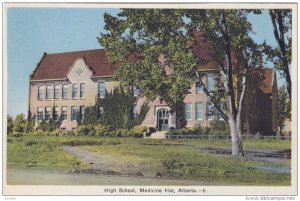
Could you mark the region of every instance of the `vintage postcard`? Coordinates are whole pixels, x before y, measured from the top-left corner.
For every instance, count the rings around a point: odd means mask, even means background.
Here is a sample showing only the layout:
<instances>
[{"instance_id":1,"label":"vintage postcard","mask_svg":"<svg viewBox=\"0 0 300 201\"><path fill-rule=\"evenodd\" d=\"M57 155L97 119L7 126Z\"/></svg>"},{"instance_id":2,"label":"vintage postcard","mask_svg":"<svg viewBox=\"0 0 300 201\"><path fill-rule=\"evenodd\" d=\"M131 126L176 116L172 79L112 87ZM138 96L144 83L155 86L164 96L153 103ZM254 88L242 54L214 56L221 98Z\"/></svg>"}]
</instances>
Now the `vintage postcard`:
<instances>
[{"instance_id":1,"label":"vintage postcard","mask_svg":"<svg viewBox=\"0 0 300 201\"><path fill-rule=\"evenodd\" d=\"M242 195L249 199L275 199L294 200L298 193L297 132L297 3L291 3L142 3L3 3L3 190L4 196L31 195L128 195L216 196Z\"/></svg>"}]
</instances>

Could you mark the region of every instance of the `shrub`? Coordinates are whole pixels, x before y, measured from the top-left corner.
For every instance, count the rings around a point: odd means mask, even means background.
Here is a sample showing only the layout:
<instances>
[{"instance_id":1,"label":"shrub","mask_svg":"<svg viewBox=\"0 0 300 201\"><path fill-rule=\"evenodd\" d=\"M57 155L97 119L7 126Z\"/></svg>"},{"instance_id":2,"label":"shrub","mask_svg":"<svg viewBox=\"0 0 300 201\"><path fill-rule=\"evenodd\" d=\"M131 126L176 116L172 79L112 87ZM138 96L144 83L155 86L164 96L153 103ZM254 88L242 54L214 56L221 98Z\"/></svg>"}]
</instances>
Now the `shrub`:
<instances>
[{"instance_id":1,"label":"shrub","mask_svg":"<svg viewBox=\"0 0 300 201\"><path fill-rule=\"evenodd\" d=\"M13 137L23 137L23 133L17 132L12 132L11 135Z\"/></svg>"},{"instance_id":2,"label":"shrub","mask_svg":"<svg viewBox=\"0 0 300 201\"><path fill-rule=\"evenodd\" d=\"M118 129L117 128L114 132L114 133L116 137L128 137L132 136L132 134L131 130L126 129L122 128Z\"/></svg>"},{"instance_id":3,"label":"shrub","mask_svg":"<svg viewBox=\"0 0 300 201\"><path fill-rule=\"evenodd\" d=\"M174 135L183 135L194 134L194 133L193 129L189 128L180 128L182 129L172 130L170 131L169 134Z\"/></svg>"},{"instance_id":4,"label":"shrub","mask_svg":"<svg viewBox=\"0 0 300 201\"><path fill-rule=\"evenodd\" d=\"M96 134L96 131L93 125L80 125L80 127L79 125L75 131L75 135L83 135L88 136L86 135L93 136Z\"/></svg>"},{"instance_id":5,"label":"shrub","mask_svg":"<svg viewBox=\"0 0 300 201\"><path fill-rule=\"evenodd\" d=\"M94 126L95 132L97 137L109 136L110 132L110 126L103 125L101 124L96 124L98 125Z\"/></svg>"},{"instance_id":6,"label":"shrub","mask_svg":"<svg viewBox=\"0 0 300 201\"><path fill-rule=\"evenodd\" d=\"M48 134L51 136L62 136L66 134L62 131L63 130L58 129L56 129L52 131Z\"/></svg>"},{"instance_id":7,"label":"shrub","mask_svg":"<svg viewBox=\"0 0 300 201\"><path fill-rule=\"evenodd\" d=\"M18 114L15 119L13 123L13 132L23 132L25 131L26 123L25 116L22 112L21 114Z\"/></svg>"},{"instance_id":8,"label":"shrub","mask_svg":"<svg viewBox=\"0 0 300 201\"><path fill-rule=\"evenodd\" d=\"M43 131L46 132L52 132L54 130L59 128L60 124L60 122L58 121L56 121L52 119L48 120L50 121L43 120L39 123L38 128L38 129Z\"/></svg>"},{"instance_id":9,"label":"shrub","mask_svg":"<svg viewBox=\"0 0 300 201\"><path fill-rule=\"evenodd\" d=\"M228 127L224 121L213 121L211 124L209 132L209 135L229 135L230 132L229 131Z\"/></svg>"},{"instance_id":10,"label":"shrub","mask_svg":"<svg viewBox=\"0 0 300 201\"><path fill-rule=\"evenodd\" d=\"M143 136L143 132L146 132L147 130L148 129L144 126L139 126L141 125L137 126L134 126L132 129L132 135L135 137L142 137Z\"/></svg>"},{"instance_id":11,"label":"shrub","mask_svg":"<svg viewBox=\"0 0 300 201\"><path fill-rule=\"evenodd\" d=\"M46 136L48 134L49 136L49 132L45 132L41 130L37 130L27 133L27 135L32 136Z\"/></svg>"}]
</instances>

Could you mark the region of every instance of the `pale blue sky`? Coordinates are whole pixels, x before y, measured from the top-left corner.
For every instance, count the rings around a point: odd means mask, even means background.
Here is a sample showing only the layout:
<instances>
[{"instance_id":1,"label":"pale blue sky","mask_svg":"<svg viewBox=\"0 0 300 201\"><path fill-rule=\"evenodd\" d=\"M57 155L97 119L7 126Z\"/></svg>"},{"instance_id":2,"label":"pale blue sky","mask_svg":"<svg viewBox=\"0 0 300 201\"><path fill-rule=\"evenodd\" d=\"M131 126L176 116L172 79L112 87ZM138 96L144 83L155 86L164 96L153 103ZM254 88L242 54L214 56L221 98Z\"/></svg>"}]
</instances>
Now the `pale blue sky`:
<instances>
[{"instance_id":1,"label":"pale blue sky","mask_svg":"<svg viewBox=\"0 0 300 201\"><path fill-rule=\"evenodd\" d=\"M103 31L104 23L103 16L104 12L117 13L119 9L95 9L87 8L83 9L67 8L8 8L8 15L8 77L8 114L14 116L20 113L27 114L28 108L28 99L29 75L32 73L44 52L53 53L101 48L96 38ZM256 41L261 42L264 40L271 44L275 44L275 40L273 36L271 21L268 15L263 15L259 16L250 16L250 20L253 24L253 28L256 33L254 37Z\"/></svg>"}]
</instances>

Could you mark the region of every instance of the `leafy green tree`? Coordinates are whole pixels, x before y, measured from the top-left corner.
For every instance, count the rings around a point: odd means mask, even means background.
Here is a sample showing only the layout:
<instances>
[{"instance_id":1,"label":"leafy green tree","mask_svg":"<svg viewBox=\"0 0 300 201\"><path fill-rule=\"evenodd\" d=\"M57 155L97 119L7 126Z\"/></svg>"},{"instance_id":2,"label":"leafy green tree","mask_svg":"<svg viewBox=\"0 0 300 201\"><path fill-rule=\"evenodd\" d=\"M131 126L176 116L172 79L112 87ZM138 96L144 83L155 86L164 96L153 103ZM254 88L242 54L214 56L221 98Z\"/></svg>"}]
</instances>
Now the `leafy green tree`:
<instances>
[{"instance_id":1,"label":"leafy green tree","mask_svg":"<svg viewBox=\"0 0 300 201\"><path fill-rule=\"evenodd\" d=\"M285 126L285 123L287 119L291 119L291 105L289 97L285 86L281 86L279 89L278 94L278 106L277 113L278 125L279 131L278 129L279 135L283 135L282 131Z\"/></svg>"},{"instance_id":2,"label":"leafy green tree","mask_svg":"<svg viewBox=\"0 0 300 201\"><path fill-rule=\"evenodd\" d=\"M247 20L247 14L252 11L244 10L193 10L165 9L123 9L116 17L108 14L104 15L106 32L99 37L99 42L107 49L110 60L117 68L117 75L121 82L130 85L137 85L142 91L142 95L153 101L158 95L162 100L166 101L173 111L177 111L182 105L185 96L193 83L204 87L204 91L220 115L229 125L232 138L232 155L243 155L243 150L241 132L241 113L247 74L257 65L261 64L261 59L258 47L249 36L251 25ZM219 76L224 89L220 94L227 103L227 112L220 107L221 96L216 96L206 89L197 68L199 64L206 62L204 58L196 58L192 52L193 42L193 31L199 29L205 33L205 38L212 48L212 54L215 61L215 71ZM234 51L240 61L240 66L234 66L232 55Z\"/></svg>"},{"instance_id":3,"label":"leafy green tree","mask_svg":"<svg viewBox=\"0 0 300 201\"><path fill-rule=\"evenodd\" d=\"M247 20L247 15L251 12L260 13L260 10L235 10L205 10L199 11L193 9L189 15L191 19L191 27L199 27L205 34L205 38L210 42L212 49L212 57L216 63L215 68L219 72L218 85L217 83L218 88L211 93L208 91L201 78L201 75L197 74L197 81L203 88L209 99L219 114L228 124L230 129L232 144L232 155L243 155L242 135L241 122L241 117L245 92L247 84L247 80L250 76L263 62L262 57L261 46L254 43L249 34L252 30L251 24ZM221 103L223 98L226 100L226 111L221 107ZM237 58L236 64L234 64L234 54Z\"/></svg>"},{"instance_id":4,"label":"leafy green tree","mask_svg":"<svg viewBox=\"0 0 300 201\"><path fill-rule=\"evenodd\" d=\"M25 117L23 113L19 114L18 114L15 119L13 125L13 132L24 132L26 127L26 122Z\"/></svg>"},{"instance_id":5,"label":"leafy green tree","mask_svg":"<svg viewBox=\"0 0 300 201\"><path fill-rule=\"evenodd\" d=\"M83 123L85 125L92 125L103 124L109 126L113 130L121 128L131 128L136 125L140 125L144 119L149 110L148 103L146 102L142 105L140 111L136 117L133 116L133 106L136 102L137 98L133 96L131 90L128 89L127 91L121 86L115 88L112 92L106 92L105 98L98 99L96 105L91 107L87 107L85 113Z\"/></svg>"},{"instance_id":6,"label":"leafy green tree","mask_svg":"<svg viewBox=\"0 0 300 201\"><path fill-rule=\"evenodd\" d=\"M28 117L26 123L25 132L28 133L33 131L34 129L35 122L36 118L34 115L33 117L30 111L28 114Z\"/></svg>"},{"instance_id":7,"label":"leafy green tree","mask_svg":"<svg viewBox=\"0 0 300 201\"><path fill-rule=\"evenodd\" d=\"M291 89L292 85L289 67L291 63L291 50L292 40L291 36L292 22L292 9L270 9L269 12L272 22L274 35L277 42L277 47L272 47L268 45L265 45L265 52L270 60L274 63L275 68L281 72L283 72L283 76L284 76L286 80L286 84L287 92L291 101Z\"/></svg>"},{"instance_id":8,"label":"leafy green tree","mask_svg":"<svg viewBox=\"0 0 300 201\"><path fill-rule=\"evenodd\" d=\"M98 123L99 115L99 110L97 105L94 106L86 107L85 108L85 112L84 117L82 123L84 125L96 125Z\"/></svg>"},{"instance_id":9,"label":"leafy green tree","mask_svg":"<svg viewBox=\"0 0 300 201\"><path fill-rule=\"evenodd\" d=\"M7 115L7 134L11 134L13 130L13 118L9 115Z\"/></svg>"}]
</instances>

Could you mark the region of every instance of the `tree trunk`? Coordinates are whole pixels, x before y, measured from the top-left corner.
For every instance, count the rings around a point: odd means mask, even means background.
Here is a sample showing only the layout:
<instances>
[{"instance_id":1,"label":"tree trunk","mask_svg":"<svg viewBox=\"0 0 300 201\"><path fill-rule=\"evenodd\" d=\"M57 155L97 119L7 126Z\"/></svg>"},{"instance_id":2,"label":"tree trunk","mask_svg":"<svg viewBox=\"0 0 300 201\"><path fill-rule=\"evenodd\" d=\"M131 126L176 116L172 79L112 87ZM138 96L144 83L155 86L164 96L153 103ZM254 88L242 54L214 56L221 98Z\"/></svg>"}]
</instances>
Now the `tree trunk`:
<instances>
[{"instance_id":1,"label":"tree trunk","mask_svg":"<svg viewBox=\"0 0 300 201\"><path fill-rule=\"evenodd\" d=\"M239 119L235 119L231 117L229 117L229 125L231 137L232 145L232 155L235 156L243 156L244 154L243 149L242 138L240 134L241 132L240 128L238 128L238 125L237 120Z\"/></svg>"}]
</instances>

